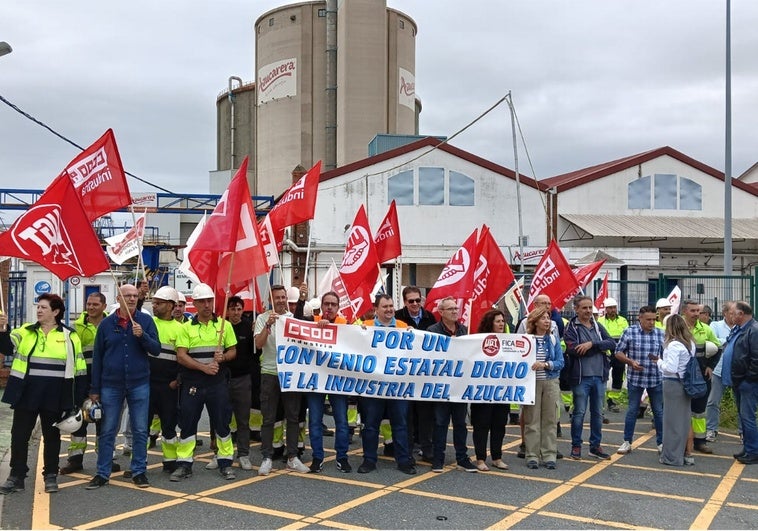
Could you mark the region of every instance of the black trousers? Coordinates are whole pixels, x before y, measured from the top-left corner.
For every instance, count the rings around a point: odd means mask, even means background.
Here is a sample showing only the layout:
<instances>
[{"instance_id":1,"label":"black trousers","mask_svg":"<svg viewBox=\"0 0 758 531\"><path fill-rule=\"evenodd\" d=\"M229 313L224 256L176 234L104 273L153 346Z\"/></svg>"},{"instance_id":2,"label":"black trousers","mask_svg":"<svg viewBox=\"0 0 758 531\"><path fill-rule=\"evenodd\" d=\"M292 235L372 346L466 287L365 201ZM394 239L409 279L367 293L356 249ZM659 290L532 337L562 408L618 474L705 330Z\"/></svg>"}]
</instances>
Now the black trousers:
<instances>
[{"instance_id":1,"label":"black trousers","mask_svg":"<svg viewBox=\"0 0 758 531\"><path fill-rule=\"evenodd\" d=\"M16 407L13 413L11 433L11 476L25 478L29 470L27 462L28 456L29 442L38 417L40 418L44 443L43 457L44 461L43 475L58 474L60 448L61 448L60 431L52 424L61 419L60 412L37 410L27 410Z\"/></svg>"}]
</instances>

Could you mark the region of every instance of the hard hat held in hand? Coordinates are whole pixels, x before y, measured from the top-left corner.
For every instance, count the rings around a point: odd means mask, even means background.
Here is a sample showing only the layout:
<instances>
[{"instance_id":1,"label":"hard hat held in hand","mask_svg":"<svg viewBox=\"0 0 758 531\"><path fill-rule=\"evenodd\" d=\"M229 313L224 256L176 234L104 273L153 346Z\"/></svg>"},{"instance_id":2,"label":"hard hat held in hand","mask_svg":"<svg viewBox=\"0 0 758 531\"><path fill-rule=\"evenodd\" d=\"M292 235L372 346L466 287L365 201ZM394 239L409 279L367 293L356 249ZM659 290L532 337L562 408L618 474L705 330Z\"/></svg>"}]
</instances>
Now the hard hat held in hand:
<instances>
[{"instance_id":1,"label":"hard hat held in hand","mask_svg":"<svg viewBox=\"0 0 758 531\"><path fill-rule=\"evenodd\" d=\"M81 428L83 421L83 415L79 408L68 413L66 413L63 419L53 424L53 426L58 428L61 433L71 433L75 432Z\"/></svg>"},{"instance_id":2,"label":"hard hat held in hand","mask_svg":"<svg viewBox=\"0 0 758 531\"><path fill-rule=\"evenodd\" d=\"M710 358L717 354L719 350L719 347L714 343L710 341L706 341L705 344L705 356L706 358Z\"/></svg>"},{"instance_id":3,"label":"hard hat held in hand","mask_svg":"<svg viewBox=\"0 0 758 531\"><path fill-rule=\"evenodd\" d=\"M90 423L94 423L102 419L102 408L100 403L92 400L88 398L84 402L82 406L82 412L84 421Z\"/></svg>"}]
</instances>

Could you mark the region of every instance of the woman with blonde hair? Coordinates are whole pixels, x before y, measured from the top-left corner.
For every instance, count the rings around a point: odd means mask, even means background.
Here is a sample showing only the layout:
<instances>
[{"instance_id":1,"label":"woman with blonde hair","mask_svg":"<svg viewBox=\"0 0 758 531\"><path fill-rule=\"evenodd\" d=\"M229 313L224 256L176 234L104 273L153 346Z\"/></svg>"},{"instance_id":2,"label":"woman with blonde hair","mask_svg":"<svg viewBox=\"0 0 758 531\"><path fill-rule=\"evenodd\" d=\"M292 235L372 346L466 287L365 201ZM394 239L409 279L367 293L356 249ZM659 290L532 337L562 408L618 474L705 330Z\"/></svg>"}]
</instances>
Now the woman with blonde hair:
<instances>
[{"instance_id":1,"label":"woman with blonde hair","mask_svg":"<svg viewBox=\"0 0 758 531\"><path fill-rule=\"evenodd\" d=\"M694 464L694 458L685 455L688 437L690 430L690 418L691 398L685 393L682 380L689 360L695 353L695 345L692 335L683 317L675 314L667 316L665 326L664 350L661 359L651 353L647 356L658 365L662 372L663 378L664 401L663 426L663 450L659 459L662 464L674 466L682 466L686 464Z\"/></svg>"},{"instance_id":2,"label":"woman with blonde hair","mask_svg":"<svg viewBox=\"0 0 758 531\"><path fill-rule=\"evenodd\" d=\"M538 307L528 315L526 328L528 333L536 336L536 361L531 368L536 372L535 399L534 405L523 405L526 464L529 469L537 469L541 461L547 469L556 469L557 447L557 435L555 427L558 419L558 403L560 399L559 376L564 364L562 348L551 332L551 313L549 308Z\"/></svg>"}]
</instances>

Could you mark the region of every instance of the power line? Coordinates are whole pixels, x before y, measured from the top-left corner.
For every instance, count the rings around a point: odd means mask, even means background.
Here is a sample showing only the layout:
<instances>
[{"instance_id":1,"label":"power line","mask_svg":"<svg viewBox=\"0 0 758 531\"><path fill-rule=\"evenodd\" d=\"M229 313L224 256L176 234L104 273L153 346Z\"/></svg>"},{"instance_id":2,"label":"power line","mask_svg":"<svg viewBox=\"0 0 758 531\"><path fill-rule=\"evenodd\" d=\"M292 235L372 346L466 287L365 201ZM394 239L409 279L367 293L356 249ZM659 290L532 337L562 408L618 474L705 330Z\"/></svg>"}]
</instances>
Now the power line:
<instances>
[{"instance_id":1,"label":"power line","mask_svg":"<svg viewBox=\"0 0 758 531\"><path fill-rule=\"evenodd\" d=\"M21 109L1 95L0 96L0 100L18 113L40 126L46 129L54 135L82 151L86 148L84 148L55 130L43 122ZM125 171L125 174L143 183L169 194L177 195L172 191L150 182L135 175L129 172Z\"/></svg>"}]
</instances>

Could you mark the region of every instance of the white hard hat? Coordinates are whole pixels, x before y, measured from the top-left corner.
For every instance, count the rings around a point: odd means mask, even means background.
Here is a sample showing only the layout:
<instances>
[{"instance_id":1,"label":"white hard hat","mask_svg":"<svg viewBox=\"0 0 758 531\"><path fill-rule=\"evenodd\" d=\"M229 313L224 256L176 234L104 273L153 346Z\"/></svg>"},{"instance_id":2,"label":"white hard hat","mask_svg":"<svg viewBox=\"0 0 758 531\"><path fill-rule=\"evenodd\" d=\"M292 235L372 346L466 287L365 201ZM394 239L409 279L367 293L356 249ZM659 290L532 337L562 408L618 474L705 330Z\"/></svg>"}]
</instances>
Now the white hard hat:
<instances>
[{"instance_id":1,"label":"white hard hat","mask_svg":"<svg viewBox=\"0 0 758 531\"><path fill-rule=\"evenodd\" d=\"M182 292L178 292L177 290L177 302L182 302L186 303L187 301L185 296Z\"/></svg>"},{"instance_id":2,"label":"white hard hat","mask_svg":"<svg viewBox=\"0 0 758 531\"><path fill-rule=\"evenodd\" d=\"M705 356L706 358L710 358L717 354L719 350L719 347L714 343L710 341L706 341L705 344Z\"/></svg>"},{"instance_id":3,"label":"white hard hat","mask_svg":"<svg viewBox=\"0 0 758 531\"><path fill-rule=\"evenodd\" d=\"M664 307L671 307L672 303L666 298L661 298L657 301L656 305L656 309L658 309Z\"/></svg>"},{"instance_id":4,"label":"white hard hat","mask_svg":"<svg viewBox=\"0 0 758 531\"><path fill-rule=\"evenodd\" d=\"M321 301L318 297L311 299L308 303L313 310L320 310L321 308Z\"/></svg>"},{"instance_id":5,"label":"white hard hat","mask_svg":"<svg viewBox=\"0 0 758 531\"><path fill-rule=\"evenodd\" d=\"M157 290L153 296L153 298L169 301L176 303L178 299L178 292L173 288L169 286L163 286Z\"/></svg>"},{"instance_id":6,"label":"white hard hat","mask_svg":"<svg viewBox=\"0 0 758 531\"><path fill-rule=\"evenodd\" d=\"M312 306L311 306L309 301L304 302L303 315L306 317L312 317L313 315L313 311Z\"/></svg>"},{"instance_id":7,"label":"white hard hat","mask_svg":"<svg viewBox=\"0 0 758 531\"><path fill-rule=\"evenodd\" d=\"M83 416L80 409L76 409L66 414L66 417L53 424L53 426L58 428L60 432L70 434L80 429L83 422Z\"/></svg>"},{"instance_id":8,"label":"white hard hat","mask_svg":"<svg viewBox=\"0 0 758 531\"><path fill-rule=\"evenodd\" d=\"M287 302L290 303L294 303L298 302L300 295L300 291L298 287L293 286L287 289Z\"/></svg>"},{"instance_id":9,"label":"white hard hat","mask_svg":"<svg viewBox=\"0 0 758 531\"><path fill-rule=\"evenodd\" d=\"M593 305L592 309L592 313L595 314L599 314L599 310Z\"/></svg>"},{"instance_id":10,"label":"white hard hat","mask_svg":"<svg viewBox=\"0 0 758 531\"><path fill-rule=\"evenodd\" d=\"M192 296L194 300L207 299L212 299L216 297L212 289L208 284L200 283L193 288Z\"/></svg>"},{"instance_id":11,"label":"white hard hat","mask_svg":"<svg viewBox=\"0 0 758 531\"><path fill-rule=\"evenodd\" d=\"M613 298L609 297L604 300L603 304L605 308L618 306L618 305L617 301Z\"/></svg>"}]
</instances>

